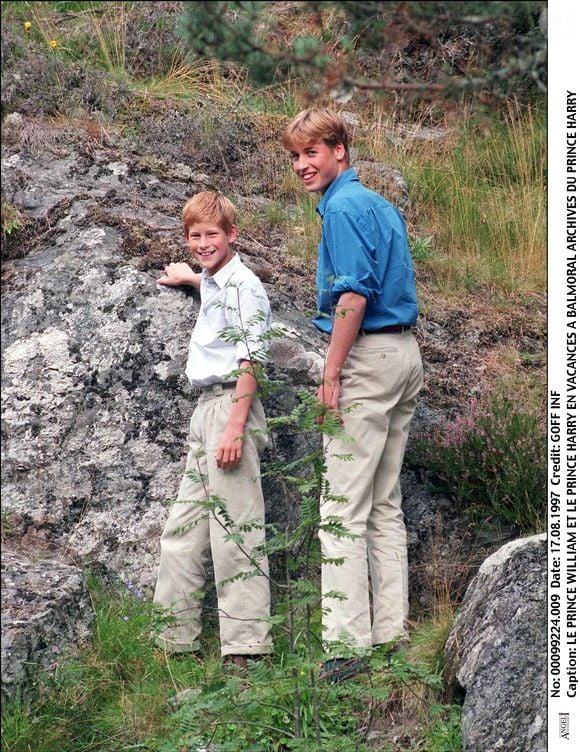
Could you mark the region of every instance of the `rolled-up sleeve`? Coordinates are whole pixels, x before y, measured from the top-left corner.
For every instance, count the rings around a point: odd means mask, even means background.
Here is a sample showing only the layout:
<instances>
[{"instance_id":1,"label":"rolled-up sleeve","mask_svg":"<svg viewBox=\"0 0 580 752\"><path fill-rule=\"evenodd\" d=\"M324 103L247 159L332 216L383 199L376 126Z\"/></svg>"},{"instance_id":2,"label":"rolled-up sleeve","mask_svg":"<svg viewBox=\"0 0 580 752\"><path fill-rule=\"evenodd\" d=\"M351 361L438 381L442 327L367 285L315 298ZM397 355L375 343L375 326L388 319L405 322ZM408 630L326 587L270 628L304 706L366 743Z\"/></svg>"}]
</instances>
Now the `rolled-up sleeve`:
<instances>
[{"instance_id":1,"label":"rolled-up sleeve","mask_svg":"<svg viewBox=\"0 0 580 752\"><path fill-rule=\"evenodd\" d=\"M345 292L355 292L373 303L381 292L381 287L378 274L377 251L374 234L364 219L343 211L335 211L324 216L324 237L332 270L327 281L333 305L337 303L339 296Z\"/></svg>"}]
</instances>

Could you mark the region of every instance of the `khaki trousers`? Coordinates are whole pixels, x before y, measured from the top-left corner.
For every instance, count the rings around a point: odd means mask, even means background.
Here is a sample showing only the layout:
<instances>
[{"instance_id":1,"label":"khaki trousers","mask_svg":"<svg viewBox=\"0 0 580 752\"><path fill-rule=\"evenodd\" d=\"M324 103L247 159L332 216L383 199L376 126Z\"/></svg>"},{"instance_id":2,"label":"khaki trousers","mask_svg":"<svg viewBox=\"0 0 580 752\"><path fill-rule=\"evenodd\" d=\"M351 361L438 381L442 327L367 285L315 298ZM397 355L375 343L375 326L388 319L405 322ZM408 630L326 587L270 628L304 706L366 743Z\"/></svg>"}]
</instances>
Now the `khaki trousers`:
<instances>
[{"instance_id":1,"label":"khaki trousers","mask_svg":"<svg viewBox=\"0 0 580 752\"><path fill-rule=\"evenodd\" d=\"M321 530L319 534L323 557L345 559L343 564L322 563L323 636L329 650L333 651L332 642L341 641L360 649L384 643L407 635L408 597L408 574L406 530L401 505L400 473L410 425L423 379L423 369L418 346L411 331L398 334L358 335L341 375L341 407L345 432L353 442L331 439L325 452L330 494L345 497L343 501L321 499L321 517L337 516L356 539L341 538ZM344 594L344 601L327 595L330 591ZM372 620L369 589L369 569L372 589ZM352 455L350 462L336 455Z\"/></svg>"},{"instance_id":2,"label":"khaki trousers","mask_svg":"<svg viewBox=\"0 0 580 752\"><path fill-rule=\"evenodd\" d=\"M225 471L218 469L215 460L215 453L231 410L234 390L226 388L222 394L202 393L191 420L186 471L181 483L176 503L172 503L161 541L161 558L154 600L171 611L177 622L166 629L157 640L159 645L172 652L188 652L199 648L198 638L201 631L201 601L198 595L206 583L206 566L210 553L213 563L217 593L221 647L222 654L258 654L271 652L270 626L265 620L270 616L270 594L267 559L260 559L259 566L265 574L223 582L243 572L255 571L247 558L253 548L264 541L264 505L260 476L260 457L266 442L266 421L260 400L254 399L245 430L242 460L236 469ZM243 544L225 540L224 520L218 512L201 509L196 501L206 501L212 494L226 501L228 515L236 525L257 520L262 527L243 533ZM195 480L186 474L190 469L202 477Z\"/></svg>"}]
</instances>

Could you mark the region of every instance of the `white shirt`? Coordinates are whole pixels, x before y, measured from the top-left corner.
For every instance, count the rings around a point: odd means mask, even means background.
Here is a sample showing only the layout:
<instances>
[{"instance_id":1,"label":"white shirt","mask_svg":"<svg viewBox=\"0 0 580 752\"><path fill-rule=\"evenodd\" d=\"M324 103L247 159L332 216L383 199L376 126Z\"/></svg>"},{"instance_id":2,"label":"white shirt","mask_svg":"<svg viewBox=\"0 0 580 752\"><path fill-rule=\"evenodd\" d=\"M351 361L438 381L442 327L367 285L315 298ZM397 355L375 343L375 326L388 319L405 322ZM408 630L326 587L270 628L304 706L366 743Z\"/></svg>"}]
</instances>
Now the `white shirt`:
<instances>
[{"instance_id":1,"label":"white shirt","mask_svg":"<svg viewBox=\"0 0 580 752\"><path fill-rule=\"evenodd\" d=\"M186 372L187 377L193 386L206 386L211 384L237 380L236 372L242 360L266 361L268 344L264 336L271 327L271 312L268 298L260 279L241 262L240 255L236 254L226 265L212 276L203 269L200 289L201 301L200 312L191 337Z\"/></svg>"}]
</instances>

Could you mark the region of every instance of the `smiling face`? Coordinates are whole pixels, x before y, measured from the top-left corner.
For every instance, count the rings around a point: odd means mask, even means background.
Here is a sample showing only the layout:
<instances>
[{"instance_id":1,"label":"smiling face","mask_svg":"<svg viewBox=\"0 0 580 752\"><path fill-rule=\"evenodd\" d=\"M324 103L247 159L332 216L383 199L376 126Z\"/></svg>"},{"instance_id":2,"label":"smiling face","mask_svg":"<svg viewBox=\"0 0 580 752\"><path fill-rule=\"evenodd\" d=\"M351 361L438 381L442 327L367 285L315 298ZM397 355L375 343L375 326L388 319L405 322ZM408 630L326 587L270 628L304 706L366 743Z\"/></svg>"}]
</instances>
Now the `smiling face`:
<instances>
[{"instance_id":1,"label":"smiling face","mask_svg":"<svg viewBox=\"0 0 580 752\"><path fill-rule=\"evenodd\" d=\"M332 147L320 140L306 145L297 146L290 151L293 170L309 192L319 192L323 193L339 174L349 168L347 157L344 145L340 143Z\"/></svg>"},{"instance_id":2,"label":"smiling face","mask_svg":"<svg viewBox=\"0 0 580 752\"><path fill-rule=\"evenodd\" d=\"M233 225L228 233L217 224L213 223L196 222L189 226L185 239L192 253L201 266L212 276L226 265L235 256L231 245L237 237L237 227Z\"/></svg>"}]
</instances>

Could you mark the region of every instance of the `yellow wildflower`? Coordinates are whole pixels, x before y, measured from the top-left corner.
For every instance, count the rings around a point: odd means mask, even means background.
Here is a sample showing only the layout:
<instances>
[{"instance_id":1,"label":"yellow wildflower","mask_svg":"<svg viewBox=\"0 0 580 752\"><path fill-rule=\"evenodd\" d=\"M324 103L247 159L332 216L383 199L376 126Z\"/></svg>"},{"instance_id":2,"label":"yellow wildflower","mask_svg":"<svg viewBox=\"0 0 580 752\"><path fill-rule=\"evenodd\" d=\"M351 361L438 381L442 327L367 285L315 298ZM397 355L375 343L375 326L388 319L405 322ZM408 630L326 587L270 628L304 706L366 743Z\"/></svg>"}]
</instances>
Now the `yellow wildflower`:
<instances>
[{"instance_id":1,"label":"yellow wildflower","mask_svg":"<svg viewBox=\"0 0 580 752\"><path fill-rule=\"evenodd\" d=\"M31 28L32 24L30 21L26 21L25 23L24 21L24 28L27 32Z\"/></svg>"},{"instance_id":2,"label":"yellow wildflower","mask_svg":"<svg viewBox=\"0 0 580 752\"><path fill-rule=\"evenodd\" d=\"M50 43L49 42L51 48L53 48L53 49L58 47L58 41L56 40L51 40Z\"/></svg>"}]
</instances>

